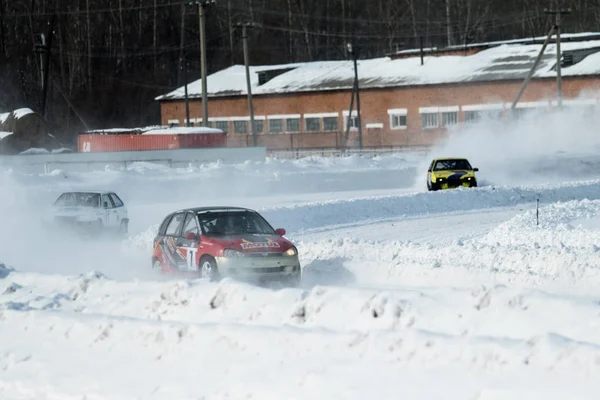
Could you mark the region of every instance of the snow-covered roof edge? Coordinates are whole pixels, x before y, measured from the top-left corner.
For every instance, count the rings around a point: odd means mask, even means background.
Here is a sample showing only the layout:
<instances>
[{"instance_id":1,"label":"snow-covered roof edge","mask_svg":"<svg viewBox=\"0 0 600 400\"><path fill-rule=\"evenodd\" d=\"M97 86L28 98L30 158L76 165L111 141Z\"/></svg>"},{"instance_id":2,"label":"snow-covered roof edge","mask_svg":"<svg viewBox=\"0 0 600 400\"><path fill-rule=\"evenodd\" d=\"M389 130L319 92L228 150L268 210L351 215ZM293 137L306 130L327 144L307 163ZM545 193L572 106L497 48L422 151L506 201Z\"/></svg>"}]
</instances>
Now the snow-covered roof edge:
<instances>
[{"instance_id":1,"label":"snow-covered roof edge","mask_svg":"<svg viewBox=\"0 0 600 400\"><path fill-rule=\"evenodd\" d=\"M542 44L504 44L485 49L469 55L438 55L425 57L425 64L421 65L419 57L400 58L386 57L359 60L358 65L361 89L370 89L484 82L516 81L524 79L541 48ZM301 63L250 67L252 92L256 95L275 95L312 92L319 92L352 89L354 74L352 63L349 59L339 61L320 61ZM589 40L579 41L573 40L562 45L563 54L577 54L577 61L572 65L563 67L563 75L566 79L571 76L591 76L600 75L600 40ZM209 98L221 97L242 96L247 95L245 69L243 65L233 65L208 76ZM549 44L544 56L534 75L534 78L548 78L554 75L556 45ZM170 100L182 100L184 96L184 86L155 98L159 101ZM190 99L200 98L202 91L201 80L188 83L188 95ZM261 72L265 73L260 82L258 77Z\"/></svg>"}]
</instances>

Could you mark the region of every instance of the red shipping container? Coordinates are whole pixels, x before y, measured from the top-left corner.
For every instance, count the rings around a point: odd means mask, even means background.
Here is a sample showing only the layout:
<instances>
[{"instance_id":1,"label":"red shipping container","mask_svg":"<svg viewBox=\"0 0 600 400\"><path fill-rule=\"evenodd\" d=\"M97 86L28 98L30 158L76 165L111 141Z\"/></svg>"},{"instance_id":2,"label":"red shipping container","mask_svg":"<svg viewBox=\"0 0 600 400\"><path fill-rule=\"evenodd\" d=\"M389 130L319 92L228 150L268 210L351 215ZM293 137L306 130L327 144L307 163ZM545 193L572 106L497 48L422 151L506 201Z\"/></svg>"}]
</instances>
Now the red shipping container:
<instances>
[{"instance_id":1,"label":"red shipping container","mask_svg":"<svg viewBox=\"0 0 600 400\"><path fill-rule=\"evenodd\" d=\"M195 148L211 148L226 147L227 141L227 135L224 133L191 133L186 134L158 134L142 135L138 134L134 135L112 134L90 134L78 136L78 152L107 152L161 150Z\"/></svg>"}]
</instances>

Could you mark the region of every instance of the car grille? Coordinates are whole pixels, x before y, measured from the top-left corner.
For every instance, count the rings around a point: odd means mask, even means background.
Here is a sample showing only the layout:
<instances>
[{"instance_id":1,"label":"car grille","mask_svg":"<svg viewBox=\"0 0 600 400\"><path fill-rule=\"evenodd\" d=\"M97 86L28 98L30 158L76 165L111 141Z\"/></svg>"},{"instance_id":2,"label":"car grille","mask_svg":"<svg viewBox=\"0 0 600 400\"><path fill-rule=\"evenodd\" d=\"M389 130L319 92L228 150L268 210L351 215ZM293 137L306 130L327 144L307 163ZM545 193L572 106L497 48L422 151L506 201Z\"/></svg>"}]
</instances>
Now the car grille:
<instances>
[{"instance_id":1,"label":"car grille","mask_svg":"<svg viewBox=\"0 0 600 400\"><path fill-rule=\"evenodd\" d=\"M277 267L268 268L262 267L256 268L252 268L252 271L256 273L274 273L281 272L285 271L286 266L279 266Z\"/></svg>"},{"instance_id":2,"label":"car grille","mask_svg":"<svg viewBox=\"0 0 600 400\"><path fill-rule=\"evenodd\" d=\"M76 218L78 217L70 216L56 216L55 218L55 222L63 224L72 224L76 222Z\"/></svg>"},{"instance_id":3,"label":"car grille","mask_svg":"<svg viewBox=\"0 0 600 400\"><path fill-rule=\"evenodd\" d=\"M255 253L244 253L244 257L280 257L284 255L284 253L280 252L257 252Z\"/></svg>"}]
</instances>

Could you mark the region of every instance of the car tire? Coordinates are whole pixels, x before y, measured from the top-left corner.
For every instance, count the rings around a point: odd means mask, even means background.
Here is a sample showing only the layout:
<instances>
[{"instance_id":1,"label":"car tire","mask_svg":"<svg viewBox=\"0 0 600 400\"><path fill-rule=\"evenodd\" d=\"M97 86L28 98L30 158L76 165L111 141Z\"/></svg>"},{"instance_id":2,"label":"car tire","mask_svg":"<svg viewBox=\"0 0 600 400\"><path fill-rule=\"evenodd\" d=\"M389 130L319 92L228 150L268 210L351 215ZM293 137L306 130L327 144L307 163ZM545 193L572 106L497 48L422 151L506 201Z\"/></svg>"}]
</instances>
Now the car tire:
<instances>
[{"instance_id":1,"label":"car tire","mask_svg":"<svg viewBox=\"0 0 600 400\"><path fill-rule=\"evenodd\" d=\"M300 285L302 280L301 279L301 273L299 272L295 274L288 277L286 282L288 286L294 288L298 288Z\"/></svg>"},{"instance_id":2,"label":"car tire","mask_svg":"<svg viewBox=\"0 0 600 400\"><path fill-rule=\"evenodd\" d=\"M152 270L153 270L157 272L162 272L163 270L162 263L156 258L154 258L152 262Z\"/></svg>"},{"instance_id":3,"label":"car tire","mask_svg":"<svg viewBox=\"0 0 600 400\"><path fill-rule=\"evenodd\" d=\"M89 238L95 239L100 237L103 231L103 224L101 220L97 220L96 222L90 223L86 230L85 235Z\"/></svg>"},{"instance_id":4,"label":"car tire","mask_svg":"<svg viewBox=\"0 0 600 400\"><path fill-rule=\"evenodd\" d=\"M123 220L122 220L120 224L118 233L123 237L127 237L128 233L128 225L127 221Z\"/></svg>"},{"instance_id":5,"label":"car tire","mask_svg":"<svg viewBox=\"0 0 600 400\"><path fill-rule=\"evenodd\" d=\"M203 256L200 260L198 265L200 277L203 279L206 279L211 282L215 282L220 280L220 275L216 261L213 257L207 256Z\"/></svg>"}]
</instances>

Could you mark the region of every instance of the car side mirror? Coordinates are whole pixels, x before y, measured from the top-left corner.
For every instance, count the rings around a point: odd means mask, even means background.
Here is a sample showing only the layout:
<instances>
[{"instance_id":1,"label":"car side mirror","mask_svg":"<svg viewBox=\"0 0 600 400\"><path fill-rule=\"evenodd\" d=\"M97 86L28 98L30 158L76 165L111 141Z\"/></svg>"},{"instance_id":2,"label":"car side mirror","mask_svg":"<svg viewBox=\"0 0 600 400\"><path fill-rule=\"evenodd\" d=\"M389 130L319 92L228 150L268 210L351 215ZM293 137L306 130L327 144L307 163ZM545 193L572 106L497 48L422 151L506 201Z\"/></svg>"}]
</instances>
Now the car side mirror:
<instances>
[{"instance_id":1,"label":"car side mirror","mask_svg":"<svg viewBox=\"0 0 600 400\"><path fill-rule=\"evenodd\" d=\"M478 172L479 170L479 168L474 168L473 170L474 172Z\"/></svg>"},{"instance_id":2,"label":"car side mirror","mask_svg":"<svg viewBox=\"0 0 600 400\"><path fill-rule=\"evenodd\" d=\"M279 236L284 236L286 234L286 230L282 228L280 228L275 231Z\"/></svg>"},{"instance_id":3,"label":"car side mirror","mask_svg":"<svg viewBox=\"0 0 600 400\"><path fill-rule=\"evenodd\" d=\"M197 238L196 234L192 232L188 232L187 234L186 232L185 238L188 240L197 240Z\"/></svg>"},{"instance_id":4,"label":"car side mirror","mask_svg":"<svg viewBox=\"0 0 600 400\"><path fill-rule=\"evenodd\" d=\"M104 208L108 208L108 202L104 202L103 204Z\"/></svg>"}]
</instances>

